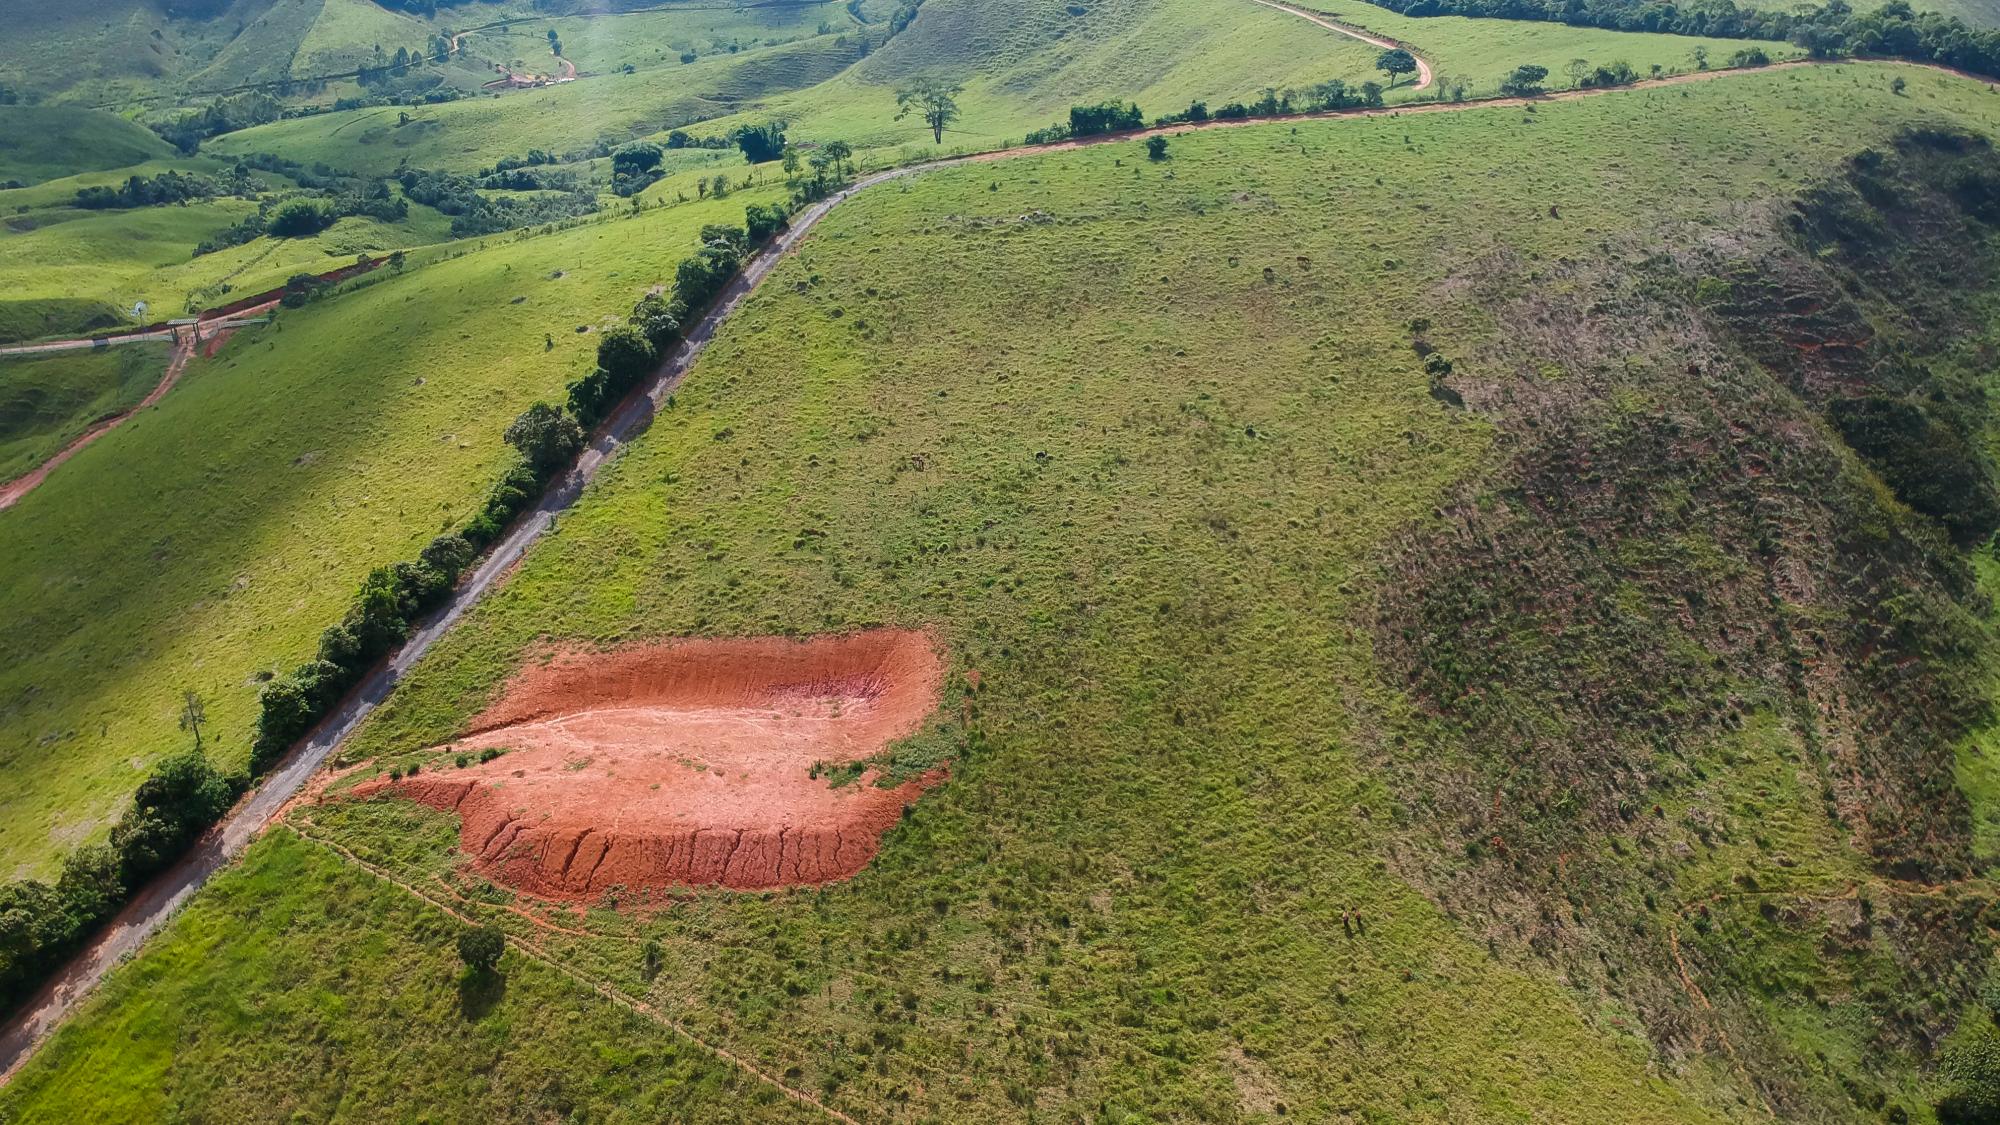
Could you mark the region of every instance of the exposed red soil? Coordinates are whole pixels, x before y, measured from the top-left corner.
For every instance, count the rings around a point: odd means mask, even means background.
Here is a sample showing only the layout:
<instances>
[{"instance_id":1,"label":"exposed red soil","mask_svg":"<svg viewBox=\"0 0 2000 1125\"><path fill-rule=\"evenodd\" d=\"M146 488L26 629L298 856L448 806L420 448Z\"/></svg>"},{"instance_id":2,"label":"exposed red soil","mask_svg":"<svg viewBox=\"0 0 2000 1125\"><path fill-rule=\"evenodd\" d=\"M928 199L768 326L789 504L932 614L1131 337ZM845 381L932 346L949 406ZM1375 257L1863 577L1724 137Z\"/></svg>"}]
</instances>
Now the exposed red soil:
<instances>
[{"instance_id":1,"label":"exposed red soil","mask_svg":"<svg viewBox=\"0 0 2000 1125\"><path fill-rule=\"evenodd\" d=\"M467 737L442 748L448 752L508 749L492 761L358 786L355 797L390 792L461 816L461 848L489 878L542 898L589 901L615 885L630 889L717 885L746 890L830 882L854 876L876 855L881 835L942 771L891 787L877 786L873 772L837 787L813 767L857 761L918 730L938 704L945 666L933 638L924 632L886 629L801 641L782 638L701 639L601 653L564 653L520 671Z\"/></svg>"}]
</instances>

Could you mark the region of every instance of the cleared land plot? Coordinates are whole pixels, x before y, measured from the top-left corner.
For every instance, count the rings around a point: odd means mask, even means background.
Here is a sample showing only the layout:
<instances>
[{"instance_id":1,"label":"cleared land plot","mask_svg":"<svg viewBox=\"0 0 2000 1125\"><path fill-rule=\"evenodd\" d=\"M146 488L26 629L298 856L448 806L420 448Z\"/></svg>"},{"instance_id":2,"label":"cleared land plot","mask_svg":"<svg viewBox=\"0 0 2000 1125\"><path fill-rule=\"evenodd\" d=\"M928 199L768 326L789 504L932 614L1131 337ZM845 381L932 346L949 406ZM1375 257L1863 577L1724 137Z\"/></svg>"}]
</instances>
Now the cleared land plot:
<instances>
[{"instance_id":1,"label":"cleared land plot","mask_svg":"<svg viewBox=\"0 0 2000 1125\"><path fill-rule=\"evenodd\" d=\"M874 856L880 836L941 772L891 785L885 771L860 765L892 742L917 733L938 699L943 664L930 638L919 631L876 630L797 641L781 638L715 638L602 653L576 652L522 669L501 702L474 722L475 733L441 749L428 772L356 787L355 796L404 797L458 816L463 850L495 879L541 898L593 902L611 889L644 895L677 887L722 885L742 890L830 882L853 876Z\"/></svg>"}]
</instances>

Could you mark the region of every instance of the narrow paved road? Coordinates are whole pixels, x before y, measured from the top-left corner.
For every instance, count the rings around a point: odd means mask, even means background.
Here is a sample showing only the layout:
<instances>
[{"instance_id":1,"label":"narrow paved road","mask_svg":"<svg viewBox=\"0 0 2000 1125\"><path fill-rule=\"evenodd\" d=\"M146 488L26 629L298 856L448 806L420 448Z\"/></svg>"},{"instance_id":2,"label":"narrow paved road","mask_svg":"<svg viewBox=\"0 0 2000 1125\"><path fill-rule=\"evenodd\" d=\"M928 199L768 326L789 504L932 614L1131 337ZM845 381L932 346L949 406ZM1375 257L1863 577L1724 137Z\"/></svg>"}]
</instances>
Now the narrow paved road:
<instances>
[{"instance_id":1,"label":"narrow paved road","mask_svg":"<svg viewBox=\"0 0 2000 1125\"><path fill-rule=\"evenodd\" d=\"M942 159L869 175L792 217L792 226L751 259L685 339L668 355L643 392L626 401L599 430L574 467L554 483L535 508L503 538L435 616L419 626L395 656L378 668L245 799L192 853L145 890L0 1033L0 1084L9 1079L31 1052L122 958L134 952L187 898L253 840L330 755L388 695L400 678L521 559L528 549L580 495L611 455L642 433L722 323L828 212L852 196L880 184L942 168L1208 129L1268 125L1289 120L1378 117L1407 113L1454 112L1624 93L1660 86L1718 79L1738 72L1716 70L1640 82L1626 87L1567 91L1538 98L1437 103L1179 125ZM1255 0L1321 23L1315 16L1269 0ZM1763 68L1771 70L1821 64L1802 61Z\"/></svg>"}]
</instances>

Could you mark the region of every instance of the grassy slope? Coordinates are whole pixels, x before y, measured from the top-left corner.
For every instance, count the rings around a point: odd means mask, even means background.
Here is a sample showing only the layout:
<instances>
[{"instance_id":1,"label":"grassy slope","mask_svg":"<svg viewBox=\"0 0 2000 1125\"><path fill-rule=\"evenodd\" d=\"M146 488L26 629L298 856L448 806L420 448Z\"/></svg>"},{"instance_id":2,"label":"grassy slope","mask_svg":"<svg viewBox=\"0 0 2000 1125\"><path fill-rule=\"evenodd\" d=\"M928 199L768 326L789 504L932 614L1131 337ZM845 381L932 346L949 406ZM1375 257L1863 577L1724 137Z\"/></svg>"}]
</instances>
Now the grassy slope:
<instances>
[{"instance_id":1,"label":"grassy slope","mask_svg":"<svg viewBox=\"0 0 2000 1125\"><path fill-rule=\"evenodd\" d=\"M895 121L895 88L918 75L941 75L964 83L961 120L947 134L944 148L969 151L993 148L1066 116L1071 104L1112 99L1136 101L1151 115L1182 109L1192 99L1206 99L1214 107L1232 99L1249 98L1267 86L1296 87L1339 77L1353 83L1382 76L1371 69L1376 50L1257 5L1178 0L1146 5L1127 0L1095 5L1081 17L1052 0L1002 7L963 0L933 0L905 33L837 79L747 113L704 124L702 132L723 131L737 122L779 117L792 122L791 134L801 140L845 139L859 146L929 147L930 135L916 117Z\"/></svg>"},{"instance_id":2,"label":"grassy slope","mask_svg":"<svg viewBox=\"0 0 2000 1125\"><path fill-rule=\"evenodd\" d=\"M859 56L853 45L838 45L831 36L785 46L706 58L688 66L591 77L553 87L407 110L413 121L399 127L397 108L362 109L274 123L216 138L207 148L218 155L266 151L306 162L322 161L343 169L386 174L404 161L420 167L471 170L537 147L560 152L588 145L601 135L621 141L715 113L715 106L808 86L832 76Z\"/></svg>"},{"instance_id":3,"label":"grassy slope","mask_svg":"<svg viewBox=\"0 0 2000 1125\"><path fill-rule=\"evenodd\" d=\"M171 156L174 150L149 130L107 113L62 107L0 106L0 181L18 180L30 184L82 172L116 168Z\"/></svg>"},{"instance_id":4,"label":"grassy slope","mask_svg":"<svg viewBox=\"0 0 2000 1125\"><path fill-rule=\"evenodd\" d=\"M147 161L114 170L82 173L0 193L0 214L10 235L0 246L0 332L11 338L76 334L90 325L66 325L60 317L46 324L30 314L53 300L77 302L79 308L113 307L124 317L142 300L148 307L146 320L180 315L191 307L213 307L229 295L263 291L300 272L322 272L346 264L362 251L374 254L450 241L450 219L427 207L411 204L409 217L397 224L350 216L310 239L263 238L196 258L196 245L256 210L254 201L230 198L176 206L100 211L70 207L78 189L173 171L209 176L227 169L221 161L205 156ZM290 187L285 178L267 175L262 179L275 191ZM32 331L15 332L11 325L26 318Z\"/></svg>"},{"instance_id":5,"label":"grassy slope","mask_svg":"<svg viewBox=\"0 0 2000 1125\"><path fill-rule=\"evenodd\" d=\"M0 871L45 870L61 850L102 830L152 758L177 744L171 701L185 684L208 695L219 747L231 765L242 763L254 707L255 674L304 658L368 569L411 554L482 496L503 458L500 430L532 399L556 395L592 354L594 337L574 331L621 312L679 259L702 222L741 219L743 196L518 241L509 239L280 318L279 325L243 333L214 361L195 361L182 384L156 407L85 451L5 515L0 555L0 615L11 622L0 651Z\"/></svg>"},{"instance_id":6,"label":"grassy slope","mask_svg":"<svg viewBox=\"0 0 2000 1125\"><path fill-rule=\"evenodd\" d=\"M1490 461L1488 428L1431 400L1400 326L1408 317L1454 311L1439 282L1498 254L1546 260L1600 253L1606 238L1677 222L1704 224L1742 200L1784 198L1868 140L1924 114L1992 124L1978 87L1905 68L1861 66L1763 75L1543 107L1203 133L1175 139L1171 164L1148 166L1121 145L940 173L845 206L722 334L669 412L526 563L408 682L361 747L402 751L448 735L538 639L839 629L876 621L936 625L985 683L969 711L982 737L859 879L816 895L721 896L647 920L592 915L593 939L549 938L570 959L875 1116L906 1096L939 1114L1017 1116L1024 1105L1223 1120L1282 1102L1308 1119L1366 1112L1392 1119L1698 1120L1711 1111L1759 1115L1720 1054L1658 1060L1615 1002L1581 1007L1530 959L1491 954L1390 874L1373 848L1397 811L1360 762L1347 701L1384 691L1350 617L1383 537L1426 514L1449 482ZM317 811L318 826L421 879L451 871L449 822L391 804ZM1754 729L1734 748L1741 782L1782 807L1788 777ZM1870 1031L1802 1004L1779 1013L1844 1061ZM1533 207L1499 210L1471 186L1513 174L1529 151L1541 170ZM1775 808L1770 831L1816 861L1843 845ZM636 970L639 939L660 940L670 968L650 991ZM1476 343L1479 315L1452 313L1448 346Z\"/></svg>"},{"instance_id":7,"label":"grassy slope","mask_svg":"<svg viewBox=\"0 0 2000 1125\"><path fill-rule=\"evenodd\" d=\"M549 16L476 33L464 39L465 50L474 55L502 61L521 60L536 73L551 70L546 33L555 29L564 47L564 56L586 73L604 74L630 64L636 68L679 68L679 56L688 50L704 56L786 43L818 34L823 24L836 34L861 34L864 26L851 19L843 0L826 0L822 2L752 8L710 6L702 10L649 12L584 16Z\"/></svg>"},{"instance_id":8,"label":"grassy slope","mask_svg":"<svg viewBox=\"0 0 2000 1125\"><path fill-rule=\"evenodd\" d=\"M1697 45L1707 49L1711 66L1721 67L1736 51L1755 46L1774 60L1798 57L1803 52L1787 43L1724 39L1637 32L1621 32L1540 22L1452 17L1411 18L1358 0L1309 0L1304 6L1412 45L1431 61L1438 75L1464 80L1470 97L1494 96L1501 78L1523 63L1547 67L1550 90L1570 87L1566 66L1579 57L1596 64L1625 60L1643 75L1657 64L1666 74L1697 70L1691 53Z\"/></svg>"},{"instance_id":9,"label":"grassy slope","mask_svg":"<svg viewBox=\"0 0 2000 1125\"><path fill-rule=\"evenodd\" d=\"M167 345L140 344L38 357L0 357L0 480L12 479L35 467L88 427L92 421L134 406L158 382L167 358Z\"/></svg>"},{"instance_id":10,"label":"grassy slope","mask_svg":"<svg viewBox=\"0 0 2000 1125\"><path fill-rule=\"evenodd\" d=\"M428 53L432 27L429 22L382 6L370 0L324 0L315 4L318 10L310 26L299 36L295 53L291 57L290 72L296 76L345 72L373 62L375 46L391 57L400 46L414 53Z\"/></svg>"},{"instance_id":11,"label":"grassy slope","mask_svg":"<svg viewBox=\"0 0 2000 1125\"><path fill-rule=\"evenodd\" d=\"M182 316L191 297L203 308L221 303L224 285L244 294L272 288L294 273L326 271L351 262L356 255L442 242L449 238L449 221L428 208L413 207L410 219L396 225L353 216L308 239L265 238L198 258L191 255L195 245L255 211L257 204L237 198L196 204L115 211L44 210L32 217L43 225L0 241L0 284L10 294L0 304L55 298L84 299L108 303L127 313L141 300L149 305L149 317Z\"/></svg>"},{"instance_id":12,"label":"grassy slope","mask_svg":"<svg viewBox=\"0 0 2000 1125\"><path fill-rule=\"evenodd\" d=\"M468 982L452 947L459 925L311 843L282 832L264 840L156 941L146 962L122 968L89 1009L118 1023L114 1041L61 1033L0 1095L0 1119L28 1123L165 1120L189 1115L206 1120L583 1120L608 1122L813 1120L810 1113L672 1032L636 1014L594 1000L579 984L516 952L501 962L498 987ZM87 1067L95 1076L83 1089L67 1084L71 1067Z\"/></svg>"}]
</instances>

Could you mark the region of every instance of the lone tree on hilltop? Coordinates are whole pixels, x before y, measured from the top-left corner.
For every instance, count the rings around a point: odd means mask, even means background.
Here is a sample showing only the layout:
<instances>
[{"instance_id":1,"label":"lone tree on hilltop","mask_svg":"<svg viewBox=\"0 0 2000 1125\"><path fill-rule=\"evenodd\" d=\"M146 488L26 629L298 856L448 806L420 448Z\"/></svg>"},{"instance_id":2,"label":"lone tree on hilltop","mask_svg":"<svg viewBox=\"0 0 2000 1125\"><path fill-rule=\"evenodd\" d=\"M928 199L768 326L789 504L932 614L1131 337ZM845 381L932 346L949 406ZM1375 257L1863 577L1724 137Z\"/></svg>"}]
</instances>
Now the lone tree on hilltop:
<instances>
[{"instance_id":1,"label":"lone tree on hilltop","mask_svg":"<svg viewBox=\"0 0 2000 1125\"><path fill-rule=\"evenodd\" d=\"M1155 161L1166 160L1169 140L1164 136L1156 135L1148 138L1145 142L1149 159Z\"/></svg>"},{"instance_id":2,"label":"lone tree on hilltop","mask_svg":"<svg viewBox=\"0 0 2000 1125\"><path fill-rule=\"evenodd\" d=\"M1389 76L1391 88L1395 86L1399 75L1415 73L1419 68L1415 56L1407 50L1400 48L1393 48L1382 52L1378 57L1375 67Z\"/></svg>"},{"instance_id":3,"label":"lone tree on hilltop","mask_svg":"<svg viewBox=\"0 0 2000 1125\"><path fill-rule=\"evenodd\" d=\"M912 85L898 90L896 95L898 110L895 120L900 120L912 112L917 112L933 133L935 143L941 144L943 130L959 118L960 112L953 96L963 91L963 86L936 79L917 79Z\"/></svg>"},{"instance_id":4,"label":"lone tree on hilltop","mask_svg":"<svg viewBox=\"0 0 2000 1125\"><path fill-rule=\"evenodd\" d=\"M457 941L458 952L461 959L467 966L478 972L485 973L493 970L504 952L505 941L503 932L494 926L484 926L462 932Z\"/></svg>"}]
</instances>

